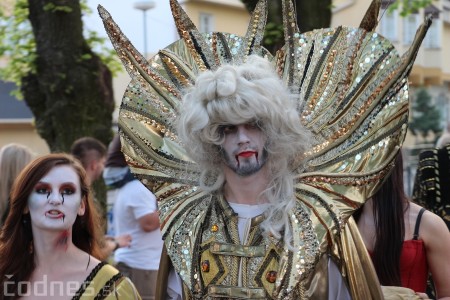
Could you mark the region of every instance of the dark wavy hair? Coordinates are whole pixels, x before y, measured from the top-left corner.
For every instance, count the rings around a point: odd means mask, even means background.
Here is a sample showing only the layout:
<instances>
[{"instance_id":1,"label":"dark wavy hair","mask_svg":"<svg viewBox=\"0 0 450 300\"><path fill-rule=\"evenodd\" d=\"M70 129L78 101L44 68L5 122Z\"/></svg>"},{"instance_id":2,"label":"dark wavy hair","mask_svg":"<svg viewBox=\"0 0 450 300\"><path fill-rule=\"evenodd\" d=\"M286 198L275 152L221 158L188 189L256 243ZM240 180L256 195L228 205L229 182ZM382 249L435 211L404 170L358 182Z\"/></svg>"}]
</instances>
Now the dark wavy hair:
<instances>
[{"instance_id":1,"label":"dark wavy hair","mask_svg":"<svg viewBox=\"0 0 450 300\"><path fill-rule=\"evenodd\" d=\"M390 286L401 286L400 267L400 258L405 234L404 215L409 206L409 200L404 191L403 174L403 162L401 153L400 151L395 160L395 165L387 178L381 187L372 198L373 206L373 213L376 230L376 240L372 255L372 260L381 285ZM357 222L362 212L362 207L353 214Z\"/></svg>"},{"instance_id":2,"label":"dark wavy hair","mask_svg":"<svg viewBox=\"0 0 450 300\"><path fill-rule=\"evenodd\" d=\"M34 254L31 250L33 238L31 227L30 213L24 213L27 206L28 199L34 187L39 181L44 176L53 168L57 166L67 165L72 167L78 175L80 180L81 193L82 199L85 203L85 212L83 216L77 216L72 228L72 240L75 246L97 258L101 257L98 243L99 239L99 219L98 214L94 206L93 201L89 187L86 181L86 174L79 161L72 156L67 154L50 154L38 158L27 165L18 176L13 185L11 193L10 204L10 210L0 234L0 299L4 299L3 282L6 278L15 283L14 289L17 291L17 282L29 280L35 268ZM11 282L9 289L14 287Z\"/></svg>"}]
</instances>

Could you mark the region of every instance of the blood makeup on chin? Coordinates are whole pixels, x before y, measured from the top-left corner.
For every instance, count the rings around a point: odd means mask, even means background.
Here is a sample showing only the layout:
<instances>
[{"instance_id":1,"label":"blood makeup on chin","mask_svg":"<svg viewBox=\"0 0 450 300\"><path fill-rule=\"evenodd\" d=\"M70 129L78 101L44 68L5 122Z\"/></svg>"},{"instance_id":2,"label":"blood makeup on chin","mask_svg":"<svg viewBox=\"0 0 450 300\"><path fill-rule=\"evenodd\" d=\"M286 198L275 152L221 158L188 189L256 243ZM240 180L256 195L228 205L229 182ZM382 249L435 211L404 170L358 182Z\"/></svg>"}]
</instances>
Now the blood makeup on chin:
<instances>
[{"instance_id":1,"label":"blood makeup on chin","mask_svg":"<svg viewBox=\"0 0 450 300\"><path fill-rule=\"evenodd\" d=\"M240 166L240 162L239 158L243 158L245 159L250 158L254 156L255 156L257 163L259 163L258 158L258 153L255 151L243 151L235 155L236 163L238 167Z\"/></svg>"}]
</instances>

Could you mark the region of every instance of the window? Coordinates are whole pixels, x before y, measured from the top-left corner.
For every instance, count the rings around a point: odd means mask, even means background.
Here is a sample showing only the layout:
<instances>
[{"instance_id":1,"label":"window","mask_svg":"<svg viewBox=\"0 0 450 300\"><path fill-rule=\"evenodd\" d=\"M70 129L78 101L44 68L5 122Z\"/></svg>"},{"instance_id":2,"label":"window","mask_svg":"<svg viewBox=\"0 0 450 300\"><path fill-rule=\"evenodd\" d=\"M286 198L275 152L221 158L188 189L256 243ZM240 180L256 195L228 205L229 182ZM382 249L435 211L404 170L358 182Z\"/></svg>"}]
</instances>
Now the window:
<instances>
[{"instance_id":1,"label":"window","mask_svg":"<svg viewBox=\"0 0 450 300\"><path fill-rule=\"evenodd\" d=\"M214 19L212 14L204 13L200 13L199 19L200 17L199 24L199 31L205 33L209 33L214 31Z\"/></svg>"},{"instance_id":2,"label":"window","mask_svg":"<svg viewBox=\"0 0 450 300\"><path fill-rule=\"evenodd\" d=\"M442 15L443 13L443 20L448 23L450 23L450 7L444 7L443 10Z\"/></svg>"},{"instance_id":3,"label":"window","mask_svg":"<svg viewBox=\"0 0 450 300\"><path fill-rule=\"evenodd\" d=\"M397 41L398 40L397 31L397 13L396 11L392 12L387 12L386 10L386 12L381 19L379 26L379 33L385 37L393 42Z\"/></svg>"},{"instance_id":4,"label":"window","mask_svg":"<svg viewBox=\"0 0 450 300\"><path fill-rule=\"evenodd\" d=\"M424 46L427 48L440 48L440 22L442 22L438 19L434 19L430 27L424 40Z\"/></svg>"},{"instance_id":5,"label":"window","mask_svg":"<svg viewBox=\"0 0 450 300\"><path fill-rule=\"evenodd\" d=\"M417 28L419 27L419 15L417 14L411 14L403 18L403 44L405 45L409 45L413 42Z\"/></svg>"}]
</instances>

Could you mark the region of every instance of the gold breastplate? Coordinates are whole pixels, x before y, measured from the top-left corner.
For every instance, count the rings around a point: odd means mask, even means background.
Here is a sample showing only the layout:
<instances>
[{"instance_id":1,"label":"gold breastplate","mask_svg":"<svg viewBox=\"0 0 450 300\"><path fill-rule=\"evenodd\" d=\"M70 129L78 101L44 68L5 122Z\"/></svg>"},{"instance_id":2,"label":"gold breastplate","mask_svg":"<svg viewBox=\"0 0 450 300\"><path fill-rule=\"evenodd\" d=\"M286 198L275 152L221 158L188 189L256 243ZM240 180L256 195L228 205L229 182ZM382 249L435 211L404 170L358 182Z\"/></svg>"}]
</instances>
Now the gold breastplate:
<instances>
[{"instance_id":1,"label":"gold breastplate","mask_svg":"<svg viewBox=\"0 0 450 300\"><path fill-rule=\"evenodd\" d=\"M251 225L245 242L241 245L238 230L238 216L220 195L202 194L193 192L185 201L175 200L179 203L174 212L172 206L170 221L163 224L173 239L166 239L167 250L176 270L182 279L185 286L185 293L190 294L189 298L198 299L230 298L247 299L284 299L289 295L293 300L302 291L302 285L298 283L307 276L319 258L319 245L317 236L309 217L299 202L297 208L293 210L291 218L293 230L297 237L302 239L296 252L288 251L283 243L276 239L262 233L261 224L265 218L261 215L251 219ZM159 208L165 212L164 204Z\"/></svg>"}]
</instances>

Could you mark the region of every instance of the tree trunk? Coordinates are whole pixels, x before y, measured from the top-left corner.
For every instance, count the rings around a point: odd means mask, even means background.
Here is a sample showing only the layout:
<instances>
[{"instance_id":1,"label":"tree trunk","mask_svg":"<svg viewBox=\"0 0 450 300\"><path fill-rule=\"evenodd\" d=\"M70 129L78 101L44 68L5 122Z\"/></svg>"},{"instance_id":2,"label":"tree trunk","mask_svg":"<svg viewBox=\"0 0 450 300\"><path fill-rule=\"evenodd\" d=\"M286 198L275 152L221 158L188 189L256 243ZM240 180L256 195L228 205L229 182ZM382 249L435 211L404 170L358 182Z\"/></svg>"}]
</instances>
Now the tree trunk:
<instances>
[{"instance_id":1,"label":"tree trunk","mask_svg":"<svg viewBox=\"0 0 450 300\"><path fill-rule=\"evenodd\" d=\"M37 58L35 71L22 79L22 90L25 100L35 116L36 128L41 137L45 139L52 152L63 151L69 151L73 140L83 136L91 136L99 139L107 145L112 137L112 113L114 109L114 102L112 88L112 77L109 70L91 50L83 38L81 12L79 1L61 0L29 0L29 15L36 43Z\"/></svg>"},{"instance_id":2,"label":"tree trunk","mask_svg":"<svg viewBox=\"0 0 450 300\"><path fill-rule=\"evenodd\" d=\"M329 27L331 22L331 10L332 0L298 0L296 1L297 22L300 32L305 32L310 31L314 29L325 28Z\"/></svg>"}]
</instances>

